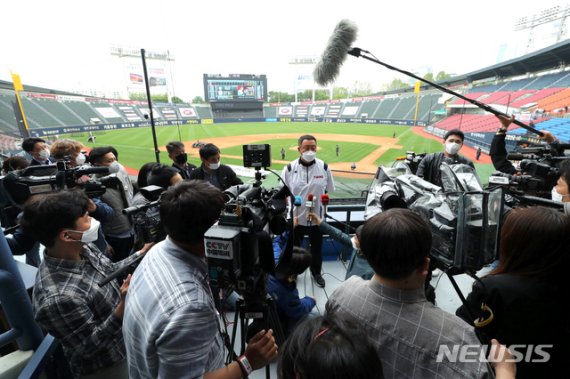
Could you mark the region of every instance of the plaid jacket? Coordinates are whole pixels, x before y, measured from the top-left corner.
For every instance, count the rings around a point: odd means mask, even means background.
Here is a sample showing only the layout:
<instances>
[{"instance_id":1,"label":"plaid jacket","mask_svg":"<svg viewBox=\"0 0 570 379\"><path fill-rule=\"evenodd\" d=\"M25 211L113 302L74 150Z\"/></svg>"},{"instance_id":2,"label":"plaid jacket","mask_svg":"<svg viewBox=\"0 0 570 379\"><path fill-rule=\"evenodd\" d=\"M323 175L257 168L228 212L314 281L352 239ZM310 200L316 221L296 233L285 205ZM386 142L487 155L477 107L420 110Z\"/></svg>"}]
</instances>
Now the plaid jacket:
<instances>
[{"instance_id":1,"label":"plaid jacket","mask_svg":"<svg viewBox=\"0 0 570 379\"><path fill-rule=\"evenodd\" d=\"M36 322L61 342L72 373L78 378L81 374L89 374L122 361L125 357L125 349L121 329L122 321L112 313L120 299L120 288L116 280L100 287L97 283L119 267L135 259L136 254L114 264L93 245L85 245L81 254L82 260L77 262L50 257L46 253L39 268L33 293L33 305Z\"/></svg>"}]
</instances>

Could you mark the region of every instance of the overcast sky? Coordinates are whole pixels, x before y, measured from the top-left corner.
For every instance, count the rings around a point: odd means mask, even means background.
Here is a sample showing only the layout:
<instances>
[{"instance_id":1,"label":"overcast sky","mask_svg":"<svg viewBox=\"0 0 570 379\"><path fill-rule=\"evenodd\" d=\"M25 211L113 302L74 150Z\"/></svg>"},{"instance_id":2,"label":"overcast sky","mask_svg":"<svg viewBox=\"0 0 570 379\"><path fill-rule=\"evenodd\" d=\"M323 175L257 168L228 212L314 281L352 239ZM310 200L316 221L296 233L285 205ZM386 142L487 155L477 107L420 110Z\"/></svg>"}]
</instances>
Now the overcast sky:
<instances>
[{"instance_id":1,"label":"overcast sky","mask_svg":"<svg viewBox=\"0 0 570 379\"><path fill-rule=\"evenodd\" d=\"M290 65L289 61L296 56L321 54L334 27L343 18L352 20L359 28L358 38L354 45L370 51L383 61L397 67L423 75L426 71L463 74L524 53L529 35L528 31L514 33L515 20L555 5L566 6L567 0L522 0L512 1L482 0L471 2L453 0L415 1L332 0L246 1L216 0L193 1L101 0L93 2L59 0L43 1L10 0L1 3L2 19L0 23L0 79L11 81L10 70L19 73L24 84L71 91L121 91L124 86L124 67L109 53L111 45L169 51L176 59L170 66L175 94L188 102L195 96L203 96L203 73L228 73L267 74L269 91L293 92L297 67ZM371 84L375 91L394 78L408 79L365 60L348 57L335 85L350 87L357 81ZM550 28L535 31L534 45L548 45L555 42Z\"/></svg>"}]
</instances>

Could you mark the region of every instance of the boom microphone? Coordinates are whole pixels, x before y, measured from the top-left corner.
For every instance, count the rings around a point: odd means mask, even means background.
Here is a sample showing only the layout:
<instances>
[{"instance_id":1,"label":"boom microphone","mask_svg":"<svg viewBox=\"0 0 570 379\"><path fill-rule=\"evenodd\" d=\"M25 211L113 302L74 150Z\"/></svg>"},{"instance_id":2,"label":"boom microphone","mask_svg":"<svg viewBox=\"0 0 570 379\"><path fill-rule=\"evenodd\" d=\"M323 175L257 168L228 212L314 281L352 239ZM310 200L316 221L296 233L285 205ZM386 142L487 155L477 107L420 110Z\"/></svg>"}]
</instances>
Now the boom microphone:
<instances>
[{"instance_id":1,"label":"boom microphone","mask_svg":"<svg viewBox=\"0 0 570 379\"><path fill-rule=\"evenodd\" d=\"M320 60L315 67L313 74L316 82L321 86L325 86L334 81L337 76L342 65L347 57L348 51L355 40L357 36L357 25L346 19L342 19L337 25L334 30L322 55Z\"/></svg>"}]
</instances>

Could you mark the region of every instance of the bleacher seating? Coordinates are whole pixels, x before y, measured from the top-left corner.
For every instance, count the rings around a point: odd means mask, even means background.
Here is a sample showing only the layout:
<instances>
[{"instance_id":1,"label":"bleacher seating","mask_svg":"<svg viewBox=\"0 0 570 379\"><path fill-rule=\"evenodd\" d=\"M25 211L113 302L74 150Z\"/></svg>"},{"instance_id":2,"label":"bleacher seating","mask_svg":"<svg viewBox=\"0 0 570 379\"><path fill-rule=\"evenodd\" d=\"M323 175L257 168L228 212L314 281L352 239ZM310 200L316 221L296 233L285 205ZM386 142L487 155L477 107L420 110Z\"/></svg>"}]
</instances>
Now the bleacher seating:
<instances>
[{"instance_id":1,"label":"bleacher seating","mask_svg":"<svg viewBox=\"0 0 570 379\"><path fill-rule=\"evenodd\" d=\"M277 107L269 106L264 106L263 109L263 116L266 118L276 118L277 116Z\"/></svg>"},{"instance_id":2,"label":"bleacher seating","mask_svg":"<svg viewBox=\"0 0 570 379\"><path fill-rule=\"evenodd\" d=\"M415 94L410 96L404 96L400 97L399 101L388 116L388 118L393 119L397 119L399 120L408 118L413 118L413 113L410 117L409 114L412 109L415 109L416 98Z\"/></svg>"},{"instance_id":3,"label":"bleacher seating","mask_svg":"<svg viewBox=\"0 0 570 379\"><path fill-rule=\"evenodd\" d=\"M526 105L535 103L562 90L561 88L548 88L546 89L539 90L530 96L522 96L516 100L511 103L511 107L518 108L523 107Z\"/></svg>"},{"instance_id":4,"label":"bleacher seating","mask_svg":"<svg viewBox=\"0 0 570 379\"><path fill-rule=\"evenodd\" d=\"M468 132L479 132L483 133L488 132L495 132L497 128L501 126L501 125L497 118L493 115L463 114L455 114L435 124L437 128L446 130L459 129L465 133ZM515 129L514 125L511 129Z\"/></svg>"},{"instance_id":5,"label":"bleacher seating","mask_svg":"<svg viewBox=\"0 0 570 379\"><path fill-rule=\"evenodd\" d=\"M570 101L570 88L566 88L550 96L545 98L538 101L537 107L546 111L549 112L566 107L567 110Z\"/></svg>"},{"instance_id":6,"label":"bleacher seating","mask_svg":"<svg viewBox=\"0 0 570 379\"><path fill-rule=\"evenodd\" d=\"M214 117L211 108L208 106L196 106L194 108L198 117L198 118L205 119L213 119Z\"/></svg>"},{"instance_id":7,"label":"bleacher seating","mask_svg":"<svg viewBox=\"0 0 570 379\"><path fill-rule=\"evenodd\" d=\"M531 83L535 79L533 78L523 78L525 79L513 80L507 83L502 87L499 89L502 91L517 91L521 90Z\"/></svg>"},{"instance_id":8,"label":"bleacher seating","mask_svg":"<svg viewBox=\"0 0 570 379\"><path fill-rule=\"evenodd\" d=\"M14 108L12 102L16 100L14 92L0 92L0 129L4 135L15 136L20 136L19 130L17 126L17 121L14 112Z\"/></svg>"},{"instance_id":9,"label":"bleacher seating","mask_svg":"<svg viewBox=\"0 0 570 379\"><path fill-rule=\"evenodd\" d=\"M35 128L39 128L56 127L65 125L62 121L58 119L52 114L48 112L46 108L42 106L46 104L41 104L52 100L32 100L24 96L20 96L21 101L27 121L29 129Z\"/></svg>"},{"instance_id":10,"label":"bleacher seating","mask_svg":"<svg viewBox=\"0 0 570 379\"><path fill-rule=\"evenodd\" d=\"M367 101L364 101L359 111L358 118L366 116L366 118L371 118L372 116L380 105L380 101L376 100L371 100Z\"/></svg>"},{"instance_id":11,"label":"bleacher seating","mask_svg":"<svg viewBox=\"0 0 570 379\"><path fill-rule=\"evenodd\" d=\"M557 73L538 76L535 80L525 87L525 89L533 89L538 90L548 88L559 87L555 83L567 75L568 74L564 72L560 72L562 73Z\"/></svg>"}]
</instances>

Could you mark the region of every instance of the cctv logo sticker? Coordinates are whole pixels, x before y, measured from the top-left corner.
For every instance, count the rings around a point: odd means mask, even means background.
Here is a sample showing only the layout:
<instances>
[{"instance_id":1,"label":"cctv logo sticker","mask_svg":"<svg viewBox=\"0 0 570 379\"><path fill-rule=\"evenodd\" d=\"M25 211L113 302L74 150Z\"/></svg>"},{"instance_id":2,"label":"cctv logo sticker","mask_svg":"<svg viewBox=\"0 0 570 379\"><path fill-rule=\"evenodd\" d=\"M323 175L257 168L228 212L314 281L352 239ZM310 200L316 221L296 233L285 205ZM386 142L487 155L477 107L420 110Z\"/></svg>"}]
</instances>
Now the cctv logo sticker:
<instances>
[{"instance_id":1,"label":"cctv logo sticker","mask_svg":"<svg viewBox=\"0 0 570 379\"><path fill-rule=\"evenodd\" d=\"M233 248L231 242L220 240L211 239L206 242L206 256L209 258L215 258L229 260L233 260Z\"/></svg>"}]
</instances>

